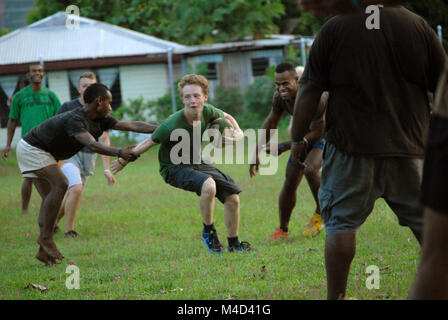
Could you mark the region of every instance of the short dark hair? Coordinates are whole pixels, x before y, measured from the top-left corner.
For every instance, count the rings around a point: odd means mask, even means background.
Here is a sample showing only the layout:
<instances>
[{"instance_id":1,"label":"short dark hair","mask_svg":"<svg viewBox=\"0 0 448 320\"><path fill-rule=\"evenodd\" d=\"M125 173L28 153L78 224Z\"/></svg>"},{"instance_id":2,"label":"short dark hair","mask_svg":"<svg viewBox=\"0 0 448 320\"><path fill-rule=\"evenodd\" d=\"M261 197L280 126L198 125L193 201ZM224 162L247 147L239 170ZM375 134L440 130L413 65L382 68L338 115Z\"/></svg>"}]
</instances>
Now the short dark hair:
<instances>
[{"instance_id":1,"label":"short dark hair","mask_svg":"<svg viewBox=\"0 0 448 320\"><path fill-rule=\"evenodd\" d=\"M297 73L294 66L291 63L287 62L283 62L279 64L278 64L275 70L276 73L282 73L288 71L293 74L296 75L297 75Z\"/></svg>"},{"instance_id":2,"label":"short dark hair","mask_svg":"<svg viewBox=\"0 0 448 320\"><path fill-rule=\"evenodd\" d=\"M34 66L38 65L41 66L44 70L44 66L39 62L33 62L28 65L28 70L31 71L31 68Z\"/></svg>"},{"instance_id":3,"label":"short dark hair","mask_svg":"<svg viewBox=\"0 0 448 320\"><path fill-rule=\"evenodd\" d=\"M108 87L103 84L99 83L94 83L89 86L85 91L83 96L85 103L89 104L93 102L96 98L101 97L106 98L108 90L109 91L110 91Z\"/></svg>"}]
</instances>

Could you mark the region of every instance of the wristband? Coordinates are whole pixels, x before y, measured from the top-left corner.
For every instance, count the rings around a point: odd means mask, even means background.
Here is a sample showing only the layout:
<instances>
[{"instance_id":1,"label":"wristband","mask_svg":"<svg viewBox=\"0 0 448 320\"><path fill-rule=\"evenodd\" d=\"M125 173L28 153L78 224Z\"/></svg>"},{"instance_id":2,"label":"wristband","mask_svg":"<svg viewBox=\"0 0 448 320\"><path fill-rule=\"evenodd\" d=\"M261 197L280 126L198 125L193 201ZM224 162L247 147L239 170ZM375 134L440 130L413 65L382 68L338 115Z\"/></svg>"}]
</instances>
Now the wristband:
<instances>
[{"instance_id":1,"label":"wristband","mask_svg":"<svg viewBox=\"0 0 448 320\"><path fill-rule=\"evenodd\" d=\"M109 169L105 169L104 172L105 173L110 173L110 170Z\"/></svg>"},{"instance_id":2,"label":"wristband","mask_svg":"<svg viewBox=\"0 0 448 320\"><path fill-rule=\"evenodd\" d=\"M121 149L118 149L117 154L118 157L122 156L121 155Z\"/></svg>"},{"instance_id":3,"label":"wristband","mask_svg":"<svg viewBox=\"0 0 448 320\"><path fill-rule=\"evenodd\" d=\"M309 142L305 137L304 137L302 140L306 145L308 148Z\"/></svg>"},{"instance_id":4,"label":"wristband","mask_svg":"<svg viewBox=\"0 0 448 320\"><path fill-rule=\"evenodd\" d=\"M352 0L352 2L357 8L361 8L361 5L360 0Z\"/></svg>"},{"instance_id":5,"label":"wristband","mask_svg":"<svg viewBox=\"0 0 448 320\"><path fill-rule=\"evenodd\" d=\"M285 145L284 147L284 143L280 143L278 146L279 151L282 151L283 152Z\"/></svg>"},{"instance_id":6,"label":"wristband","mask_svg":"<svg viewBox=\"0 0 448 320\"><path fill-rule=\"evenodd\" d=\"M292 145L305 144L307 147L309 143L307 139L304 137L305 138L301 138L303 139L299 141L292 141Z\"/></svg>"}]
</instances>

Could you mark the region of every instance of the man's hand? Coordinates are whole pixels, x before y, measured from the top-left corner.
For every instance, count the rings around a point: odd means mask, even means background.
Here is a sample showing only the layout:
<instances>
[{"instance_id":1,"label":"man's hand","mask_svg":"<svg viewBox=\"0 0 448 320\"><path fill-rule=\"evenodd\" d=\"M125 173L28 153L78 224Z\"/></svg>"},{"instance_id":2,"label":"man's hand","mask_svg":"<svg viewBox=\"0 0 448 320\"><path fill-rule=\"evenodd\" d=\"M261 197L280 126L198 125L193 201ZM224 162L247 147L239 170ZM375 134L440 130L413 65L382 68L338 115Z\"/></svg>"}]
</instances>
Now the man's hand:
<instances>
[{"instance_id":1,"label":"man's hand","mask_svg":"<svg viewBox=\"0 0 448 320\"><path fill-rule=\"evenodd\" d=\"M251 178L254 177L259 170L259 165L260 163L258 155L258 151L256 151L257 153L256 159L254 164L250 164L249 173Z\"/></svg>"},{"instance_id":2,"label":"man's hand","mask_svg":"<svg viewBox=\"0 0 448 320\"><path fill-rule=\"evenodd\" d=\"M261 149L261 150L266 152L266 153L271 155L274 156L278 156L284 152L280 147L279 149L279 144L277 143L268 143L270 144L263 145Z\"/></svg>"},{"instance_id":3,"label":"man's hand","mask_svg":"<svg viewBox=\"0 0 448 320\"><path fill-rule=\"evenodd\" d=\"M106 178L107 182L108 185L110 186L114 186L116 182L115 178L111 172L110 170L106 169L105 171L104 169L104 174Z\"/></svg>"},{"instance_id":4,"label":"man's hand","mask_svg":"<svg viewBox=\"0 0 448 320\"><path fill-rule=\"evenodd\" d=\"M117 158L116 160L112 161L111 166L111 171L114 175L115 174L122 170L128 163L129 162L121 158Z\"/></svg>"},{"instance_id":5,"label":"man's hand","mask_svg":"<svg viewBox=\"0 0 448 320\"><path fill-rule=\"evenodd\" d=\"M306 148L305 144L300 143L298 144L292 144L291 147L291 151L292 163L302 169L306 168L305 167L305 164L300 161L300 155L303 151L304 153L305 146Z\"/></svg>"},{"instance_id":6,"label":"man's hand","mask_svg":"<svg viewBox=\"0 0 448 320\"><path fill-rule=\"evenodd\" d=\"M3 150L2 157L2 159L5 160L7 159L9 153L11 148L8 146Z\"/></svg>"},{"instance_id":7,"label":"man's hand","mask_svg":"<svg viewBox=\"0 0 448 320\"><path fill-rule=\"evenodd\" d=\"M132 162L136 160L139 156L139 154L135 153L132 149L136 146L131 146L121 149L120 156L122 158L125 160Z\"/></svg>"}]
</instances>

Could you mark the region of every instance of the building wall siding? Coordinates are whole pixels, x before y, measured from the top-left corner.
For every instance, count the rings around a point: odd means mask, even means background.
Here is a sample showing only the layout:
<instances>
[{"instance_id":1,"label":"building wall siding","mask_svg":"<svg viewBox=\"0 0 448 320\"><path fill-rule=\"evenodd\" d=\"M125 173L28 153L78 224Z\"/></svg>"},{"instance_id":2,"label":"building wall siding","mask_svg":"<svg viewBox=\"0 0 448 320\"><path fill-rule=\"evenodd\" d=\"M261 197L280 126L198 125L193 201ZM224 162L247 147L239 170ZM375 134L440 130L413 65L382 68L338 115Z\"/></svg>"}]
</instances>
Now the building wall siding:
<instances>
[{"instance_id":1,"label":"building wall siding","mask_svg":"<svg viewBox=\"0 0 448 320\"><path fill-rule=\"evenodd\" d=\"M168 92L167 68L165 64L153 64L149 65L142 65L120 66L120 80L122 99L123 102L128 102L129 99L136 99L141 96L145 100L153 100L162 96Z\"/></svg>"},{"instance_id":2,"label":"building wall siding","mask_svg":"<svg viewBox=\"0 0 448 320\"><path fill-rule=\"evenodd\" d=\"M61 70L63 71L56 71L48 72L47 74L49 86L50 89L56 94L62 104L63 103L71 100L70 97L70 90L69 83L68 74L66 70Z\"/></svg>"},{"instance_id":3,"label":"building wall siding","mask_svg":"<svg viewBox=\"0 0 448 320\"><path fill-rule=\"evenodd\" d=\"M251 72L250 67L250 58L249 53L241 52L243 53L239 53L223 54L223 62L218 65L218 72L220 85L228 89L232 88L238 85L244 92L250 84L250 77Z\"/></svg>"}]
</instances>

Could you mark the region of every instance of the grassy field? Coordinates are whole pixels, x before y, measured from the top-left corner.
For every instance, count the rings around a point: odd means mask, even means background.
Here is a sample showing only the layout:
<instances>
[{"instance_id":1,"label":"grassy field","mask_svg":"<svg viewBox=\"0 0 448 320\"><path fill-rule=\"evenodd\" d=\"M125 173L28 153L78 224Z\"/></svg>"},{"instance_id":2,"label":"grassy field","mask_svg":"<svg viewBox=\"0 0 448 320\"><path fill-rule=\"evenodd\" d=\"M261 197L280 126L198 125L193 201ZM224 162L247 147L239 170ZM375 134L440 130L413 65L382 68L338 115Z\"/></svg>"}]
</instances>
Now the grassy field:
<instances>
[{"instance_id":1,"label":"grassy field","mask_svg":"<svg viewBox=\"0 0 448 320\"><path fill-rule=\"evenodd\" d=\"M157 150L151 150L116 176L118 185L108 188L98 160L97 174L90 178L81 203L76 222L76 229L82 236L77 239L65 239L60 233L54 237L60 250L66 257L60 265L48 268L34 258L38 248L36 241L38 235L37 216L41 199L34 189L29 214L23 215L20 209L20 187L22 181L13 152L7 162L0 161L0 299L326 299L326 280L324 262L325 233L309 240L301 235L301 230L313 212L315 205L307 183L303 181L298 191L298 203L292 215L290 226L290 240L279 242L266 240L278 224L277 197L282 184L288 154L280 156L278 173L273 176L259 176L250 180L247 165L218 165L242 187L241 204L240 240L248 241L259 251L250 253L211 255L200 240L202 227L197 196L171 187L163 182L158 172ZM381 199L357 236L357 253L352 265L348 286L348 297L352 299L406 299L415 275L419 254L418 244L409 230L398 226L397 219ZM80 269L80 290L66 289L66 266L73 263ZM380 267L380 289L371 291L366 288L366 268L369 264ZM216 201L215 223L222 242L227 245L223 220L223 205ZM30 283L44 285L48 290L24 289Z\"/></svg>"}]
</instances>

